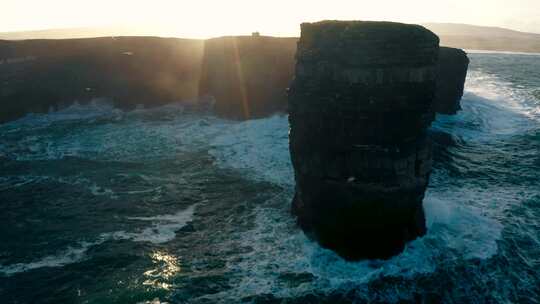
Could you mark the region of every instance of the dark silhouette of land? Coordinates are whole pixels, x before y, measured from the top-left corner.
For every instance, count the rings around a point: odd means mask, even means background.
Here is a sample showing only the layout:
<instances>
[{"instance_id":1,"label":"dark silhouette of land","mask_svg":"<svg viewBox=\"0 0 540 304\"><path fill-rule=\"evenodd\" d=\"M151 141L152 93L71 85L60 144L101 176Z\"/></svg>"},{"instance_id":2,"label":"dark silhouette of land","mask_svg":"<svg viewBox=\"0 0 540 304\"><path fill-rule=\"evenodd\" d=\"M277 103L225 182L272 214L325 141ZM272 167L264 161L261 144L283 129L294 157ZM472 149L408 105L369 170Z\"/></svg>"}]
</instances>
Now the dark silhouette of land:
<instances>
[{"instance_id":1,"label":"dark silhouette of land","mask_svg":"<svg viewBox=\"0 0 540 304\"><path fill-rule=\"evenodd\" d=\"M260 36L254 34L253 36L227 37L209 39L205 41L199 92L199 96L213 96L216 100L214 110L218 115L239 119L247 119L255 117L261 117L272 113L285 111L287 107L287 97L286 90L294 76L295 57L297 38L284 38Z\"/></svg>"},{"instance_id":2,"label":"dark silhouette of land","mask_svg":"<svg viewBox=\"0 0 540 304\"><path fill-rule=\"evenodd\" d=\"M0 123L21 117L30 112L41 113L64 108L75 102L85 103L98 98L106 98L118 107L130 109L140 105L151 107L179 101L186 103L203 100L216 100L214 109L218 115L238 119L261 117L271 113L287 111L286 89L293 77L294 61L297 38L278 38L257 35L224 37L206 40L152 37L109 37L53 40L49 39L6 41L0 41Z\"/></svg>"},{"instance_id":3,"label":"dark silhouette of land","mask_svg":"<svg viewBox=\"0 0 540 304\"><path fill-rule=\"evenodd\" d=\"M0 41L0 104L2 108L0 112L0 122L15 119L30 112L41 113L66 107L76 101L84 103L96 98L109 98L118 106L124 108L132 108L139 104L147 106L158 105L181 100L191 100L197 97L204 44L204 40L148 37L102 38L47 40Z\"/></svg>"},{"instance_id":4,"label":"dark silhouette of land","mask_svg":"<svg viewBox=\"0 0 540 304\"><path fill-rule=\"evenodd\" d=\"M500 51L525 52L531 52L540 53L540 34L523 32L497 27L480 26L465 24L441 23L426 23L421 24L432 31L440 37L442 46L452 47L466 49ZM0 33L0 39L9 40L36 39L63 39L120 36L158 36L158 33L153 33L152 30L135 30L124 27L97 27L93 28L88 27L84 28L55 29L32 31L8 32Z\"/></svg>"},{"instance_id":5,"label":"dark silhouette of land","mask_svg":"<svg viewBox=\"0 0 540 304\"><path fill-rule=\"evenodd\" d=\"M19 118L29 113L44 113L64 108L76 102L86 103L94 99L106 99L117 107L130 109L140 105L151 107L176 102L207 108L210 104L217 115L237 119L250 119L287 111L287 89L294 76L296 46L299 39L254 35L215 38L206 40L150 37L109 37L51 40L51 39L0 41L0 123ZM463 73L457 73L446 67L439 73L440 89L444 89L446 98L438 98L435 103L439 112L451 114L458 110L467 66L466 53L458 52L464 60L443 54L449 61L448 66L462 69Z\"/></svg>"}]
</instances>

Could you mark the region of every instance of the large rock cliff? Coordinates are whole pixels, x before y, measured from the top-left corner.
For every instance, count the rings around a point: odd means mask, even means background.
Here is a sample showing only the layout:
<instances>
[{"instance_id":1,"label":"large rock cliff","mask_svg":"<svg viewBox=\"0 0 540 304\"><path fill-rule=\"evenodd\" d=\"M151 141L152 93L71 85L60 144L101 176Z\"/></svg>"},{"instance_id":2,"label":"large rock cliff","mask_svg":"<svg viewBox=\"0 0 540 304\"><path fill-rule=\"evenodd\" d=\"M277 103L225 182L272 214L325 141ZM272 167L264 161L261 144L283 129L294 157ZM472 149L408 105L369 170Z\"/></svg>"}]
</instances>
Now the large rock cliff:
<instances>
[{"instance_id":1,"label":"large rock cliff","mask_svg":"<svg viewBox=\"0 0 540 304\"><path fill-rule=\"evenodd\" d=\"M317 23L304 23L301 27L301 35L297 51L296 76L289 93L290 149L296 179L296 192L293 202L293 211L303 229L323 246L333 249L346 258L387 258L402 251L406 242L424 234L426 229L422 202L432 164L431 145L426 132L434 117L431 107L435 94L437 61L439 52L438 37L421 26L382 22L350 22L326 21Z\"/></svg>"},{"instance_id":2,"label":"large rock cliff","mask_svg":"<svg viewBox=\"0 0 540 304\"><path fill-rule=\"evenodd\" d=\"M455 114L461 109L460 102L464 92L464 87L466 79L469 62L467 55L463 50L454 48L442 47L441 46L439 56L437 90L433 108L437 113L446 114Z\"/></svg>"},{"instance_id":3,"label":"large rock cliff","mask_svg":"<svg viewBox=\"0 0 540 304\"><path fill-rule=\"evenodd\" d=\"M20 117L30 112L45 112L67 106L75 101L86 102L94 98L107 98L121 108L131 108L139 104L154 106L171 102L201 99L206 102L208 96L214 97L216 114L224 117L242 119L265 116L277 112L285 112L287 105L286 90L294 74L294 56L297 38L281 38L257 36L225 37L206 40L196 40L149 37L128 37L52 40L0 41L0 104L3 109L0 113L0 123Z\"/></svg>"},{"instance_id":4,"label":"large rock cliff","mask_svg":"<svg viewBox=\"0 0 540 304\"><path fill-rule=\"evenodd\" d=\"M246 119L265 116L277 112L286 112L287 98L286 90L293 77L294 65L294 54L296 50L296 38L281 38L257 36L241 36L216 38L205 41L202 72L199 94L202 96L209 95L213 96L215 100L215 110L218 115L225 117L239 119Z\"/></svg>"},{"instance_id":5,"label":"large rock cliff","mask_svg":"<svg viewBox=\"0 0 540 304\"><path fill-rule=\"evenodd\" d=\"M0 41L0 112L0 122L15 119L29 112L45 112L71 104L75 101L84 102L97 97L111 99L117 106L130 108L140 104L151 106L182 100L197 98L204 40L173 39L146 37L110 37L106 38L50 40Z\"/></svg>"},{"instance_id":6,"label":"large rock cliff","mask_svg":"<svg viewBox=\"0 0 540 304\"><path fill-rule=\"evenodd\" d=\"M217 115L230 118L243 119L266 116L287 110L286 91L294 74L294 67L297 38L280 38L256 36L226 37L205 40L171 39L151 37L128 37L52 40L0 41L0 123L20 117L29 112L45 112L67 106L75 101L86 102L94 98L107 98L122 108L130 108L139 104L154 106L177 101L195 100L208 101L207 96L213 96L215 101L215 111ZM462 50L441 48L440 78L435 109L442 113L452 113L458 109L468 62Z\"/></svg>"}]
</instances>

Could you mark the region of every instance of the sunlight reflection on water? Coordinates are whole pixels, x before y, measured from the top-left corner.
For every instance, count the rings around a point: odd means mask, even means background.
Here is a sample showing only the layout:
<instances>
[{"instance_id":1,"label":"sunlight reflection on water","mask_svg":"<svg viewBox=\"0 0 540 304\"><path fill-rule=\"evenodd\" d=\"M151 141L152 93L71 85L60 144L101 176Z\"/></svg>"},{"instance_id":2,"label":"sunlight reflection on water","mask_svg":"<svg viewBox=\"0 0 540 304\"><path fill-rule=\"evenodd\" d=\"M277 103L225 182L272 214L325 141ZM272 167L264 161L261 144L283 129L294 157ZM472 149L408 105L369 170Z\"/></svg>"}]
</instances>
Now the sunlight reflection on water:
<instances>
[{"instance_id":1,"label":"sunlight reflection on water","mask_svg":"<svg viewBox=\"0 0 540 304\"><path fill-rule=\"evenodd\" d=\"M158 289L162 289L169 290L172 286L169 281L170 279L181 271L181 269L178 257L163 251L154 251L150 256L155 267L144 272L144 276L148 278L142 284L146 286L151 286Z\"/></svg>"}]
</instances>

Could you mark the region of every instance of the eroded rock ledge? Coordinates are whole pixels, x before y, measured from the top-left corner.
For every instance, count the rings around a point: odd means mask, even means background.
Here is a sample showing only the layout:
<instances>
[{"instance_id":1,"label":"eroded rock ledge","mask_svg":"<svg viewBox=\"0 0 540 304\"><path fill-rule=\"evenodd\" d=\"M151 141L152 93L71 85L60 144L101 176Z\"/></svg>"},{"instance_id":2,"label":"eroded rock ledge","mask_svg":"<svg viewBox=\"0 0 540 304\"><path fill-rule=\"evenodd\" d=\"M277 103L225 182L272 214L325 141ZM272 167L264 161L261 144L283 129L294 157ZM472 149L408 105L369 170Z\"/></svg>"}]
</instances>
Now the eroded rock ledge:
<instances>
[{"instance_id":1,"label":"eroded rock ledge","mask_svg":"<svg viewBox=\"0 0 540 304\"><path fill-rule=\"evenodd\" d=\"M432 164L431 143L425 132L435 117L431 107L435 95L439 37L421 26L382 22L352 22L325 21L302 24L297 53L296 76L289 93L290 147L296 182L296 192L293 202L293 210L301 227L324 247L331 248L347 259L374 258L387 258L400 252L406 242L425 234L426 228L422 203Z\"/></svg>"}]
</instances>

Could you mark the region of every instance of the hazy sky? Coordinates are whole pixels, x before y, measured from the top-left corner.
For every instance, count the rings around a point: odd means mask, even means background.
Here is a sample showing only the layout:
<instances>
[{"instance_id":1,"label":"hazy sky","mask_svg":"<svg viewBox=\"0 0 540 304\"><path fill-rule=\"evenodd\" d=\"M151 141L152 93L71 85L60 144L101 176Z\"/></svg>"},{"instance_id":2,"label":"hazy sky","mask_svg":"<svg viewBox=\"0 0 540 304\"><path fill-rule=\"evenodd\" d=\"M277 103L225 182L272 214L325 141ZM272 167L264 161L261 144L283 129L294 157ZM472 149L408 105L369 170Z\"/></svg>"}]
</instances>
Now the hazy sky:
<instances>
[{"instance_id":1,"label":"hazy sky","mask_svg":"<svg viewBox=\"0 0 540 304\"><path fill-rule=\"evenodd\" d=\"M0 0L0 32L55 28L120 25L125 26L135 25L144 30L160 29L161 35L178 35L188 37L205 37L229 34L244 34L256 31L269 35L290 36L299 34L299 22L327 19L391 20L405 22L447 22L506 27L518 30L540 33L540 0L358 0L354 1L342 0L328 0L324 1L312 0L199 0L185 1L153 0L149 1L127 0Z\"/></svg>"}]
</instances>

